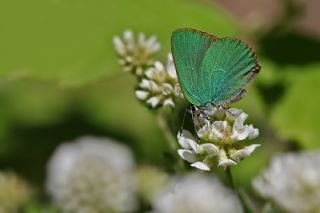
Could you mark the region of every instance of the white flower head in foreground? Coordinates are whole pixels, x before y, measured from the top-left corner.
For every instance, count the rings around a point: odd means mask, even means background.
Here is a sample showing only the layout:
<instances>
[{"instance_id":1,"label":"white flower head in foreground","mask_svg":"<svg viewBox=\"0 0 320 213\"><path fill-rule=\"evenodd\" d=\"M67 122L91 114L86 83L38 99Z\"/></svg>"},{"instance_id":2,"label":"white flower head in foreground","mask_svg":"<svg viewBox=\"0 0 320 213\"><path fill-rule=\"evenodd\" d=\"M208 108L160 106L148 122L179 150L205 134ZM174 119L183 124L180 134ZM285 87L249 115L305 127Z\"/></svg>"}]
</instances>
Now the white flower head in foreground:
<instances>
[{"instance_id":1,"label":"white flower head in foreground","mask_svg":"<svg viewBox=\"0 0 320 213\"><path fill-rule=\"evenodd\" d=\"M107 138L86 137L78 138L75 142L60 145L54 153L48 164L47 190L52 197L59 208L64 212L70 213L75 212L132 212L136 209L135 185L133 169L134 169L133 157L130 151L127 147Z\"/></svg>"},{"instance_id":2,"label":"white flower head in foreground","mask_svg":"<svg viewBox=\"0 0 320 213\"><path fill-rule=\"evenodd\" d=\"M153 108L160 106L169 106L174 107L176 98L182 98L183 96L179 86L175 68L173 62L172 55L169 53L168 58L167 66L165 68L162 63L157 61L153 64L155 65L151 67L146 71L144 76L139 84L139 86L135 93L137 98L142 101L144 101Z\"/></svg>"},{"instance_id":3,"label":"white flower head in foreground","mask_svg":"<svg viewBox=\"0 0 320 213\"><path fill-rule=\"evenodd\" d=\"M211 107L204 111L197 109L194 116L194 124L200 128L197 132L198 140L189 132L187 130L183 130L181 136L178 132L178 141L182 148L178 150L178 154L185 160L191 163L192 166L202 170L209 170L214 164L216 157L220 163L217 164L225 169L229 166L238 164L242 158L249 156L260 144L245 145L244 140L247 139L251 139L255 138L259 135L259 131L251 125L243 124L247 118L249 116L240 109L232 108L226 110L222 108ZM208 115L209 120L204 116Z\"/></svg>"},{"instance_id":4,"label":"white flower head in foreground","mask_svg":"<svg viewBox=\"0 0 320 213\"><path fill-rule=\"evenodd\" d=\"M0 212L2 213L9 212L18 212L19 208L28 201L29 201L32 196L32 192L31 189L27 183L22 179L13 173L11 172L0 172Z\"/></svg>"},{"instance_id":5,"label":"white flower head in foreground","mask_svg":"<svg viewBox=\"0 0 320 213\"><path fill-rule=\"evenodd\" d=\"M243 212L242 209L241 204L236 195L222 184L215 176L198 173L191 173L183 177L179 177L173 180L171 184L156 196L153 203L153 213L207 213L211 212L228 213L239 213Z\"/></svg>"},{"instance_id":6,"label":"white flower head in foreground","mask_svg":"<svg viewBox=\"0 0 320 213\"><path fill-rule=\"evenodd\" d=\"M294 213L309 213L320 212L320 152L306 152L304 153L290 153L277 156L272 159L270 167L262 172L262 173L253 180L253 187L261 196L274 202L279 207L286 211Z\"/></svg>"},{"instance_id":7,"label":"white flower head in foreground","mask_svg":"<svg viewBox=\"0 0 320 213\"><path fill-rule=\"evenodd\" d=\"M146 38L144 33L139 33L137 41L134 36L131 30L124 31L123 40L118 36L114 36L113 41L114 47L119 59L118 61L121 66L122 64L124 72L131 72L139 76L143 74L145 68L153 64L154 62L153 55L160 50L160 45L157 41L156 35L154 35L147 39Z\"/></svg>"}]
</instances>

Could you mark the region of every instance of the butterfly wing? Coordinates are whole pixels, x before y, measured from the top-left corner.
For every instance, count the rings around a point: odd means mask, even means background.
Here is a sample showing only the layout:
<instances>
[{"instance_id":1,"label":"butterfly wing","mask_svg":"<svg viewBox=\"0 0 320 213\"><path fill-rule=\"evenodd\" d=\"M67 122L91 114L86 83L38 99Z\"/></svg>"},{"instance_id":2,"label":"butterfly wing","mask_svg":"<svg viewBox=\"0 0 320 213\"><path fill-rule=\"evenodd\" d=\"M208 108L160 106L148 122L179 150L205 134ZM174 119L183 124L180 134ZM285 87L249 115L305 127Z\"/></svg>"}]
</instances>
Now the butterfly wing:
<instances>
[{"instance_id":1,"label":"butterfly wing","mask_svg":"<svg viewBox=\"0 0 320 213\"><path fill-rule=\"evenodd\" d=\"M249 47L245 43L240 40L232 38L223 38L216 42L206 51L201 68L200 77L202 84L199 92L203 94L201 98L206 99L210 98L213 103L217 104L232 98L239 93L245 85L260 69L255 55Z\"/></svg>"},{"instance_id":2,"label":"butterfly wing","mask_svg":"<svg viewBox=\"0 0 320 213\"><path fill-rule=\"evenodd\" d=\"M202 106L211 99L206 100L201 97L207 97L200 94L203 92L200 88L202 82L200 78L201 67L203 62L204 57L208 49L212 44L218 40L218 38L209 34L192 29L186 28L181 29L174 30L171 36L171 49L181 89L186 99L191 103L197 106Z\"/></svg>"}]
</instances>

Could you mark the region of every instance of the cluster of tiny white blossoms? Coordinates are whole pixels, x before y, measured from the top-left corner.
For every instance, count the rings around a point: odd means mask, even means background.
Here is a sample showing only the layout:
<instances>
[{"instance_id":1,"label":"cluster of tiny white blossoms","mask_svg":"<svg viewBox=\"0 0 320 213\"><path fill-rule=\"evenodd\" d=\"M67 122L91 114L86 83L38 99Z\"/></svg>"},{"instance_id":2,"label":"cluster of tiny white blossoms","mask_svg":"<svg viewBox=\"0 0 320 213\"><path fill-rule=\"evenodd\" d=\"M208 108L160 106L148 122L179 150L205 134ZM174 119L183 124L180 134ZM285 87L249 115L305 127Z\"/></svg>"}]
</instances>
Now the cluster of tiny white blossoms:
<instances>
[{"instance_id":1,"label":"cluster of tiny white blossoms","mask_svg":"<svg viewBox=\"0 0 320 213\"><path fill-rule=\"evenodd\" d=\"M31 199L32 193L30 186L26 183L26 181L19 177L15 174L11 172L5 172L1 171L0 174L0 211L1 213L20 212L19 210L23 204L24 204Z\"/></svg>"},{"instance_id":2,"label":"cluster of tiny white blossoms","mask_svg":"<svg viewBox=\"0 0 320 213\"><path fill-rule=\"evenodd\" d=\"M263 197L270 200L279 207L287 212L298 213L311 213L320 211L320 152L305 152L303 153L290 153L276 156L272 159L270 167L263 172L253 180L253 188Z\"/></svg>"},{"instance_id":3,"label":"cluster of tiny white blossoms","mask_svg":"<svg viewBox=\"0 0 320 213\"><path fill-rule=\"evenodd\" d=\"M108 138L87 137L78 138L75 142L60 145L54 153L48 164L47 188L49 193L52 197L58 207L64 212L116 212L114 213L134 212L137 206L136 199L136 185L135 181L133 156L128 148Z\"/></svg>"},{"instance_id":4,"label":"cluster of tiny white blossoms","mask_svg":"<svg viewBox=\"0 0 320 213\"><path fill-rule=\"evenodd\" d=\"M131 72L136 75L139 76L143 75L145 69L153 64L154 60L153 55L160 50L160 45L157 41L156 35L154 35L147 39L144 33L139 33L137 41L134 36L131 30L124 31L123 40L118 36L115 36L113 39L114 48L119 58L118 60L119 64L123 66L123 70L126 72Z\"/></svg>"},{"instance_id":5,"label":"cluster of tiny white blossoms","mask_svg":"<svg viewBox=\"0 0 320 213\"><path fill-rule=\"evenodd\" d=\"M199 173L191 173L183 177L178 177L175 179L156 196L153 202L153 209L152 213L193 213L197 212L202 213L216 212L223 213L241 213L243 212L241 204L237 196L230 190L223 185L215 176Z\"/></svg>"},{"instance_id":6,"label":"cluster of tiny white blossoms","mask_svg":"<svg viewBox=\"0 0 320 213\"><path fill-rule=\"evenodd\" d=\"M250 155L259 145L259 144L246 145L242 140L255 138L259 135L259 131L251 125L243 124L247 118L249 116L240 109L232 108L226 110L220 107L210 107L204 110L197 109L194 116L194 124L200 128L197 132L197 139L189 132L185 130L178 134L178 141L182 148L178 150L178 154L185 160L191 163L192 166L202 170L210 170L214 163L216 158L218 158L218 165L225 169L231 165L235 165L240 162L241 159Z\"/></svg>"},{"instance_id":7,"label":"cluster of tiny white blossoms","mask_svg":"<svg viewBox=\"0 0 320 213\"><path fill-rule=\"evenodd\" d=\"M153 66L147 69L144 76L139 84L138 88L135 93L137 98L142 101L144 101L153 108L160 106L168 106L175 107L175 98L182 98L183 96L181 90L179 86L175 68L174 66L173 59L171 54L168 54L168 60L166 68L160 61L156 61Z\"/></svg>"}]
</instances>

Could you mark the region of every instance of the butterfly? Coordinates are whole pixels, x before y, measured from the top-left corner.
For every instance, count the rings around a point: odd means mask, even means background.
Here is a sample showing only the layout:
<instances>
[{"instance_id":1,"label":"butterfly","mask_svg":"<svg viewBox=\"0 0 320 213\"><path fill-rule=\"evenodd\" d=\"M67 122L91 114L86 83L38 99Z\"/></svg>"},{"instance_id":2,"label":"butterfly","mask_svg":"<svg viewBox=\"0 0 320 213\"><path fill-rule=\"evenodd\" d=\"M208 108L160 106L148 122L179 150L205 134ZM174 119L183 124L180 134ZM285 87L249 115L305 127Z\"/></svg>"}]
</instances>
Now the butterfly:
<instances>
[{"instance_id":1,"label":"butterfly","mask_svg":"<svg viewBox=\"0 0 320 213\"><path fill-rule=\"evenodd\" d=\"M225 107L227 105L235 102L241 99L246 93L244 86L259 72L261 67L258 63L256 55L248 45L240 40L235 38L220 38L201 31L189 28L181 28L172 32L171 37L171 49L176 70L180 86L185 98L193 105L198 107L219 106Z\"/></svg>"}]
</instances>

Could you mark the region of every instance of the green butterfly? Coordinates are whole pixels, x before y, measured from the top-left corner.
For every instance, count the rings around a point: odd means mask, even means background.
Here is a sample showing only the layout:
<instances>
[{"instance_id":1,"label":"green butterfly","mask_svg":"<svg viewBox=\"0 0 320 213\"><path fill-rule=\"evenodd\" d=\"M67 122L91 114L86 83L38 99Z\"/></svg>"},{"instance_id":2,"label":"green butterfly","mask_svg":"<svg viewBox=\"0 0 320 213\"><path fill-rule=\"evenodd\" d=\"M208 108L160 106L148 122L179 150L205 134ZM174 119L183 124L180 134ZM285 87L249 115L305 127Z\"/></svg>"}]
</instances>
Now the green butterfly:
<instances>
[{"instance_id":1,"label":"green butterfly","mask_svg":"<svg viewBox=\"0 0 320 213\"><path fill-rule=\"evenodd\" d=\"M220 106L224 107L229 104L238 101L244 96L246 92L243 88L259 71L261 67L258 63L256 55L248 45L238 39L232 38L219 38L213 35L193 29L187 28L183 28L172 31L171 40L171 48L175 66L177 73L181 89L186 99L192 104L198 107L215 106Z\"/></svg>"}]
</instances>

